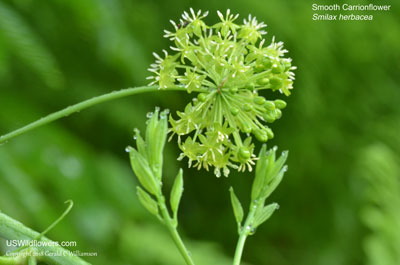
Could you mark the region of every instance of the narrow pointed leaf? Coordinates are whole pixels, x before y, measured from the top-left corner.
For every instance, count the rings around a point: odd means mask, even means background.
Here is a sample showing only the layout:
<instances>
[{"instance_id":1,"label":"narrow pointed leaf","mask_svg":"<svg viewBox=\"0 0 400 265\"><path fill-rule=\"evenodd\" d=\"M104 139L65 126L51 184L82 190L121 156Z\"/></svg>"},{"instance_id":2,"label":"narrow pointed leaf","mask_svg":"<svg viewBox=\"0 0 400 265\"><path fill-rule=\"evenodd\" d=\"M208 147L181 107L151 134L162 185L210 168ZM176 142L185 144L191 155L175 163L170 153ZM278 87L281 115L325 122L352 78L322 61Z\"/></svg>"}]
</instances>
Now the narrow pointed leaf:
<instances>
[{"instance_id":1,"label":"narrow pointed leaf","mask_svg":"<svg viewBox=\"0 0 400 265\"><path fill-rule=\"evenodd\" d=\"M262 208L258 211L257 212L254 218L253 226L256 228L263 223L269 219L274 212L275 210L279 208L279 205L276 203L272 203Z\"/></svg>"},{"instance_id":2,"label":"narrow pointed leaf","mask_svg":"<svg viewBox=\"0 0 400 265\"><path fill-rule=\"evenodd\" d=\"M159 146L157 145L158 139L157 140L158 134L157 129L159 121L158 120L159 112L159 108L157 107L149 120L149 121L146 128L146 139L148 155L148 160L149 164L151 167L155 176L158 176L157 170L153 170L155 163L155 158L157 155Z\"/></svg>"},{"instance_id":3,"label":"narrow pointed leaf","mask_svg":"<svg viewBox=\"0 0 400 265\"><path fill-rule=\"evenodd\" d=\"M159 113L159 108L156 108L149 121L146 131L146 138L148 158L149 163L154 175L157 179L161 179L162 172L163 156L163 151L165 144L168 130L167 113L166 111Z\"/></svg>"},{"instance_id":4,"label":"narrow pointed leaf","mask_svg":"<svg viewBox=\"0 0 400 265\"><path fill-rule=\"evenodd\" d=\"M234 191L232 187L231 186L229 190L230 192L231 201L235 218L238 224L239 224L242 222L244 213L243 214L243 209L241 204L239 200L235 194Z\"/></svg>"},{"instance_id":5,"label":"narrow pointed leaf","mask_svg":"<svg viewBox=\"0 0 400 265\"><path fill-rule=\"evenodd\" d=\"M168 127L167 115L166 112L162 112L161 114L160 112L160 118L157 124L155 132L152 139L151 140L152 149L151 164L153 171L155 175L158 179L161 179L162 174L163 156L163 150L167 139Z\"/></svg>"},{"instance_id":6,"label":"narrow pointed leaf","mask_svg":"<svg viewBox=\"0 0 400 265\"><path fill-rule=\"evenodd\" d=\"M275 190L282 180L283 177L285 172L287 171L287 166L284 166L279 172L272 180L269 184L265 186L262 192L260 197L265 200L266 198L270 196L271 193Z\"/></svg>"},{"instance_id":7,"label":"narrow pointed leaf","mask_svg":"<svg viewBox=\"0 0 400 265\"><path fill-rule=\"evenodd\" d=\"M170 198L170 202L171 208L174 214L174 216L176 216L178 211L179 206L183 191L183 174L182 169L180 169L175 179L171 192Z\"/></svg>"},{"instance_id":8,"label":"narrow pointed leaf","mask_svg":"<svg viewBox=\"0 0 400 265\"><path fill-rule=\"evenodd\" d=\"M252 200L256 200L259 196L264 186L264 177L267 172L268 160L268 155L270 155L266 153L266 145L263 145L261 149L259 154L259 158L256 165L255 177L253 183L251 196Z\"/></svg>"},{"instance_id":9,"label":"narrow pointed leaf","mask_svg":"<svg viewBox=\"0 0 400 265\"><path fill-rule=\"evenodd\" d=\"M265 180L265 184L269 184L270 181L280 172L284 165L288 157L288 151L284 151L280 157L269 167L268 172L268 173Z\"/></svg>"},{"instance_id":10,"label":"narrow pointed leaf","mask_svg":"<svg viewBox=\"0 0 400 265\"><path fill-rule=\"evenodd\" d=\"M154 176L146 159L135 149L131 147L129 147L130 160L132 168L139 181L145 189L149 192L154 195L156 194L158 190L158 186Z\"/></svg>"},{"instance_id":11,"label":"narrow pointed leaf","mask_svg":"<svg viewBox=\"0 0 400 265\"><path fill-rule=\"evenodd\" d=\"M138 186L137 187L137 194L140 201L145 208L151 213L156 216L158 215L158 205L156 201L152 198L151 197L148 193Z\"/></svg>"},{"instance_id":12,"label":"narrow pointed leaf","mask_svg":"<svg viewBox=\"0 0 400 265\"><path fill-rule=\"evenodd\" d=\"M147 148L146 144L143 139L141 135L140 134L139 130L135 129L135 136L137 149L140 154L145 158L147 159Z\"/></svg>"},{"instance_id":13,"label":"narrow pointed leaf","mask_svg":"<svg viewBox=\"0 0 400 265\"><path fill-rule=\"evenodd\" d=\"M151 117L148 122L146 129L146 139L145 139L148 144L151 140L154 134L154 132L156 129L158 121L159 108L156 108L154 113L151 116ZM151 152L151 150L148 151Z\"/></svg>"}]
</instances>

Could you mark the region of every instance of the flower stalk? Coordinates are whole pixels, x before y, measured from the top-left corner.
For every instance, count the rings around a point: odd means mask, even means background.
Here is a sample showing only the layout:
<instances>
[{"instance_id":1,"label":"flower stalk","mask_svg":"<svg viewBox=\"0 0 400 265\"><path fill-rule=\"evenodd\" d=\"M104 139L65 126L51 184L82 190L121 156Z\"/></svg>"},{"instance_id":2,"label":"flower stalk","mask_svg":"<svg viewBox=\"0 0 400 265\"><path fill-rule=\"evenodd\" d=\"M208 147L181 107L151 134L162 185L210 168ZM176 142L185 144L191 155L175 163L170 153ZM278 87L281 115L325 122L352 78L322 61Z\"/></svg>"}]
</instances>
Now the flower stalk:
<instances>
[{"instance_id":1,"label":"flower stalk","mask_svg":"<svg viewBox=\"0 0 400 265\"><path fill-rule=\"evenodd\" d=\"M250 205L250 210L243 226L239 230L239 236L235 252L233 261L233 265L240 265L241 260L244 249L245 243L248 236L252 234L252 229L251 224L258 206L257 205L253 205L254 203L253 201Z\"/></svg>"},{"instance_id":2,"label":"flower stalk","mask_svg":"<svg viewBox=\"0 0 400 265\"><path fill-rule=\"evenodd\" d=\"M61 110L50 114L42 118L37 120L7 134L0 136L0 145L5 143L13 138L37 128L72 114L96 105L102 103L121 98L138 94L159 91L159 87L154 85L152 86L145 86L130 88L123 89L105 94L95 97L89 99L76 104L65 108ZM176 86L171 86L166 89L161 91L186 91L186 89L182 87ZM201 88L197 92L202 92Z\"/></svg>"}]
</instances>

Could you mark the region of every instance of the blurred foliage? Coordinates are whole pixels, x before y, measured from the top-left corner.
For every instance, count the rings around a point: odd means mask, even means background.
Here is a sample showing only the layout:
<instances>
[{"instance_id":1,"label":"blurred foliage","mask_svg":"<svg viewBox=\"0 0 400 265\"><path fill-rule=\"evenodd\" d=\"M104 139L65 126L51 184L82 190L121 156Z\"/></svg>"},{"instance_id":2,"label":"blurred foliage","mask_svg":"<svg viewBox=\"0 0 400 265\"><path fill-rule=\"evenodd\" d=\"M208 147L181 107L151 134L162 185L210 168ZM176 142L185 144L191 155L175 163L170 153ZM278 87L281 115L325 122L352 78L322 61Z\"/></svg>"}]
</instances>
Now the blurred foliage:
<instances>
[{"instance_id":1,"label":"blurred foliage","mask_svg":"<svg viewBox=\"0 0 400 265\"><path fill-rule=\"evenodd\" d=\"M399 209L400 201L400 168L397 155L388 146L381 144L373 144L365 149L360 155L359 166L357 172L358 176L364 181L364 193L362 193L361 199L366 201L362 210L362 220L371 231L364 241L364 247L369 265L379 264L392 265L398 264L400 260L400 213Z\"/></svg>"},{"instance_id":2,"label":"blurred foliage","mask_svg":"<svg viewBox=\"0 0 400 265\"><path fill-rule=\"evenodd\" d=\"M273 36L284 42L297 66L295 88L281 120L272 125L276 136L268 145L278 145L281 150L290 150L289 171L272 199L281 205L280 210L248 240L243 257L248 264L301 265L359 264L384 265L399 264L399 221L400 93L400 39L399 2L391 2L391 12L376 12L372 22L312 22L311 1L254 0L208 1L170 0L166 1L56 0L50 1L10 0L0 2L0 134L5 133L56 110L90 97L121 88L146 84L147 68L153 60L151 53L168 47L168 42L162 38L164 28L170 28L169 19L177 19L183 11L191 7L210 11L209 20L216 19L216 10L230 9L245 18L249 12L268 24L269 38ZM136 180L130 170L128 157L123 149L131 142L134 127L144 130L146 113L154 109L154 104L174 111L184 109L188 96L178 92L142 95L103 104L19 137L0 147L0 210L38 231L45 229L64 209L64 201L71 198L75 203L73 210L48 236L56 240L77 240L79 251L97 251L100 257L87 259L95 264L183 264L166 232L138 203L135 193ZM198 264L228 264L236 242L236 226L230 205L228 188L232 183L239 198L249 197L252 174L233 174L228 178L216 179L212 173L187 169L185 164L176 162L179 151L171 141L166 148L165 176L169 178L165 185L169 187L179 167L184 167L185 190L180 211L180 227ZM5 244L0 244L2 252Z\"/></svg>"}]
</instances>

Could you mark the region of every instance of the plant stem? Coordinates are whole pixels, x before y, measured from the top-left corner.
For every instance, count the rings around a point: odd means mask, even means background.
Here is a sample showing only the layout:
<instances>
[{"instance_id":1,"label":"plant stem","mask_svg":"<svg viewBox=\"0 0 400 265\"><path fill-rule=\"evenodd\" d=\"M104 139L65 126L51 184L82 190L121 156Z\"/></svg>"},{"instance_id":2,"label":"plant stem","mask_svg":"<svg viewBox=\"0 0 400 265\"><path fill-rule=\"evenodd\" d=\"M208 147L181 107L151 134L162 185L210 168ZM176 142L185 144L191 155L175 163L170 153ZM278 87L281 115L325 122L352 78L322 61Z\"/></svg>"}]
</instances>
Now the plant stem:
<instances>
[{"instance_id":1,"label":"plant stem","mask_svg":"<svg viewBox=\"0 0 400 265\"><path fill-rule=\"evenodd\" d=\"M70 251L58 246L54 242L44 237L40 241L47 242L46 246L40 246L36 247L37 251L44 253L49 253L49 254L36 257L46 263L56 265L87 265L89 264L77 256L73 255ZM12 240L33 240L37 239L40 234L25 226L21 223L2 213L0 213L0 237ZM10 257L0 257L0 264L19 264L17 263L12 263L13 259ZM49 255L51 253L58 254L56 255Z\"/></svg>"},{"instance_id":2,"label":"plant stem","mask_svg":"<svg viewBox=\"0 0 400 265\"><path fill-rule=\"evenodd\" d=\"M237 244L234 258L233 265L240 265L242 255L246 239L247 239L247 234L241 233L238 240Z\"/></svg>"},{"instance_id":3,"label":"plant stem","mask_svg":"<svg viewBox=\"0 0 400 265\"><path fill-rule=\"evenodd\" d=\"M194 265L194 263L189 252L186 248L176 228L176 224L170 216L170 215L165 204L165 199L163 195L158 195L157 197L159 206L164 222L168 229L174 242L185 261L187 265Z\"/></svg>"},{"instance_id":4,"label":"plant stem","mask_svg":"<svg viewBox=\"0 0 400 265\"><path fill-rule=\"evenodd\" d=\"M236 248L233 263L233 265L240 265L241 260L244 247L247 236L252 234L253 233L252 229L252 224L257 208L259 205L252 202L250 205L250 209L243 227L240 230L239 237Z\"/></svg>"},{"instance_id":5,"label":"plant stem","mask_svg":"<svg viewBox=\"0 0 400 265\"><path fill-rule=\"evenodd\" d=\"M141 86L143 87L128 88L116 91L111 92L106 94L95 97L89 99L76 104L65 108L61 110L50 114L25 126L11 132L0 137L0 144L7 142L10 139L36 128L54 121L67 116L74 113L98 104L112 100L128 96L142 93L158 91L183 91L187 90L183 87L171 87L163 90L159 90L157 86Z\"/></svg>"}]
</instances>

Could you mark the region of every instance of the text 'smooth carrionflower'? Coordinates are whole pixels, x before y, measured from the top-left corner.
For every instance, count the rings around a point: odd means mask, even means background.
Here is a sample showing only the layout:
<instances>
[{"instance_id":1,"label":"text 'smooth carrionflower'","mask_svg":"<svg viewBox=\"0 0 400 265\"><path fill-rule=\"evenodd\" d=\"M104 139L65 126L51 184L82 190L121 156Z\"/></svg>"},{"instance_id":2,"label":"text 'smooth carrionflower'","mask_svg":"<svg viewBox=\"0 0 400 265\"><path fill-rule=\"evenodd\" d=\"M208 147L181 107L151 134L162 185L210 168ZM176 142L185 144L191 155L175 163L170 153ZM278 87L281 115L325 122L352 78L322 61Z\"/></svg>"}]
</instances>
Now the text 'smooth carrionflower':
<instances>
[{"instance_id":1,"label":"text 'smooth carrionflower'","mask_svg":"<svg viewBox=\"0 0 400 265\"><path fill-rule=\"evenodd\" d=\"M218 11L220 22L210 26L202 20L209 13L195 12L190 8L190 14L185 11L179 23L171 22L175 31L165 31L165 37L171 40L175 45L170 47L174 54L169 54L164 50L164 56L155 55L156 61L149 70L156 75L148 77L163 90L171 86L184 86L188 92L201 92L186 107L183 112L177 112L178 119L176 120L170 116L171 132L178 135L179 146L182 151L180 159L187 157L191 166L208 169L214 167L216 176L221 176L221 169L226 177L229 173L229 167L243 171L247 168L250 172L256 159L252 137L264 143L274 136L272 131L266 124L279 119L286 104L283 100L267 100L258 93L266 89L280 92L288 96L293 86L294 74L291 59L284 57L286 52L282 42L276 42L274 38L268 46L264 38L266 25L250 15L242 24L236 24L238 15L231 14L229 8L225 16Z\"/></svg>"}]
</instances>

